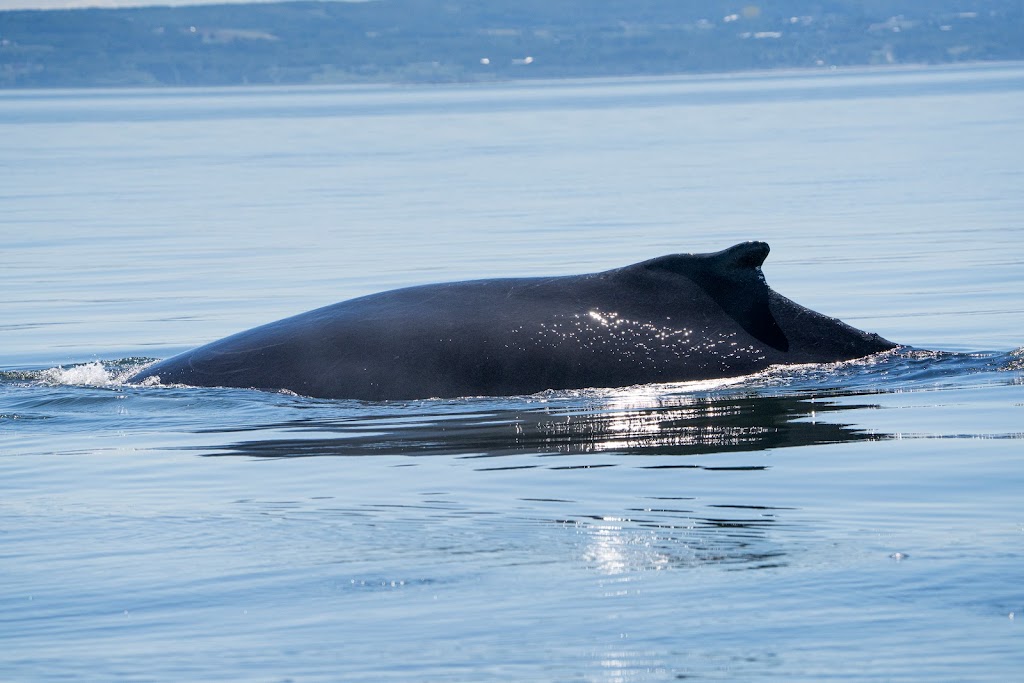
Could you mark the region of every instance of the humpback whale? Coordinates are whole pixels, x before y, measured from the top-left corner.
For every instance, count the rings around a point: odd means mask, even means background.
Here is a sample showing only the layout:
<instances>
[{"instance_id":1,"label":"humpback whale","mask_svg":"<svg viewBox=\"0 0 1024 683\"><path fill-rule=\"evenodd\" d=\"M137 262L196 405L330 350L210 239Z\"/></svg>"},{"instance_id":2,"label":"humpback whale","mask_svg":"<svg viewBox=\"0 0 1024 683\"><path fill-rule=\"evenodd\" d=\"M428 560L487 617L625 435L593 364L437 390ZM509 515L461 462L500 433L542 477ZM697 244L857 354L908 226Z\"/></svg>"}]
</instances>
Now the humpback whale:
<instances>
[{"instance_id":1,"label":"humpback whale","mask_svg":"<svg viewBox=\"0 0 1024 683\"><path fill-rule=\"evenodd\" d=\"M408 287L348 300L250 329L145 367L127 380L134 384L148 379L166 384L284 390L311 397L382 400L442 397L522 395L551 390L625 386L741 376L781 364L825 363L854 359L896 347L894 343L798 305L767 286L761 267L770 250L765 242L745 242L715 253L669 255L606 271L572 276L489 279Z\"/></svg>"}]
</instances>

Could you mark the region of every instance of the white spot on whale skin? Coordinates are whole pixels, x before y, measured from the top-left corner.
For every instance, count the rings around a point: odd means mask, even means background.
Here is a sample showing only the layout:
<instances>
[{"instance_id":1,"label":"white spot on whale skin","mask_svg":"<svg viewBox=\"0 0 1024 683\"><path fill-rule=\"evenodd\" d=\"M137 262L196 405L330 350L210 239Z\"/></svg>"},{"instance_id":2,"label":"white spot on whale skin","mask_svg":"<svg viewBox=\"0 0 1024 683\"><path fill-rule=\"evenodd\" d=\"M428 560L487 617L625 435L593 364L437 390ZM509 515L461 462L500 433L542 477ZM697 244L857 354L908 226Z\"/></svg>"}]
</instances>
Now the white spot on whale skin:
<instances>
[{"instance_id":1,"label":"white spot on whale skin","mask_svg":"<svg viewBox=\"0 0 1024 683\"><path fill-rule=\"evenodd\" d=\"M618 312L590 309L585 312L556 317L555 321L541 322L531 336L531 343L548 348L556 348L568 342L590 352L612 352L649 367L660 366L696 355L718 355L727 372L733 363L754 359L763 361L763 352L752 345L741 346L735 339L738 333L733 332L711 335L707 329L697 330L646 320L636 320L624 317Z\"/></svg>"}]
</instances>

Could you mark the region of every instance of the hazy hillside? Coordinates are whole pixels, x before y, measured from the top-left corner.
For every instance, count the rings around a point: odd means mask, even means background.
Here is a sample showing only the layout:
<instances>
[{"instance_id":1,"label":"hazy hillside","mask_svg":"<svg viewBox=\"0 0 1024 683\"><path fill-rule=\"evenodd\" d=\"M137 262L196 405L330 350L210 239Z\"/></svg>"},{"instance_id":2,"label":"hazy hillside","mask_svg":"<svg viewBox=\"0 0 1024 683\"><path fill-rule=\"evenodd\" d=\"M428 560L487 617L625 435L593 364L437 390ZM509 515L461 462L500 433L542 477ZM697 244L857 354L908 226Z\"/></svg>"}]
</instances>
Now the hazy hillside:
<instances>
[{"instance_id":1,"label":"hazy hillside","mask_svg":"<svg viewBox=\"0 0 1024 683\"><path fill-rule=\"evenodd\" d=\"M376 0L361 3L329 2L161 7L112 10L0 11L0 87L42 87L134 85L203 85L383 81L431 82L721 71L749 69L1024 59L1024 3L1019 0L816 0L787 0L760 3L707 0Z\"/></svg>"}]
</instances>

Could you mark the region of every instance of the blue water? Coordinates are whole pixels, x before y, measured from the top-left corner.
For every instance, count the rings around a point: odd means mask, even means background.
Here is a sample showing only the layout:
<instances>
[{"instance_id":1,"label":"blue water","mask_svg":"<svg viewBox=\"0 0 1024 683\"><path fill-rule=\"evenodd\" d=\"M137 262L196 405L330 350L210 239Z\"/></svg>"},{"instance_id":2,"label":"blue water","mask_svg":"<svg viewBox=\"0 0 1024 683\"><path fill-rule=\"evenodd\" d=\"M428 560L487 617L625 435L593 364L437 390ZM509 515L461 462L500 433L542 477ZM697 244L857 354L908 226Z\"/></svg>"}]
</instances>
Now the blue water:
<instances>
[{"instance_id":1,"label":"blue water","mask_svg":"<svg viewBox=\"0 0 1024 683\"><path fill-rule=\"evenodd\" d=\"M0 680L305 681L1015 680L1024 659L1024 65L434 87L0 92L0 585ZM396 286L458 279L590 272L669 253L713 251L750 238L772 244L764 274L773 288L798 302L905 345L894 352L844 364L790 368L718 382L547 393L527 397L363 403L242 390L126 386L121 379L141 364L285 315Z\"/></svg>"}]
</instances>

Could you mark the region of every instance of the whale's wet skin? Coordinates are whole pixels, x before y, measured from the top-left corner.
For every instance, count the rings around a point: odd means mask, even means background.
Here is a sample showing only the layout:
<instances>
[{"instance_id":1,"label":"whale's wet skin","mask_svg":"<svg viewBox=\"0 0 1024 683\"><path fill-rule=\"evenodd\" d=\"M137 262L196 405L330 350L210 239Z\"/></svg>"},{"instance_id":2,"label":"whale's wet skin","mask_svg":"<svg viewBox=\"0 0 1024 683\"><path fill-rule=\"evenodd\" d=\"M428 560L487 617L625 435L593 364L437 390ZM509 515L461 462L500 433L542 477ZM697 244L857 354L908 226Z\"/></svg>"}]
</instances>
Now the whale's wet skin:
<instances>
[{"instance_id":1,"label":"whale's wet skin","mask_svg":"<svg viewBox=\"0 0 1024 683\"><path fill-rule=\"evenodd\" d=\"M770 248L762 242L746 242L717 253L671 255L604 272L568 277L485 280L412 287L343 302L243 332L150 366L132 378L133 383L157 377L161 383L282 390L323 398L391 399L529 394L545 390L622 386L740 376L780 364L821 363L852 359L893 348L896 344L800 306L768 288L760 268Z\"/></svg>"}]
</instances>

